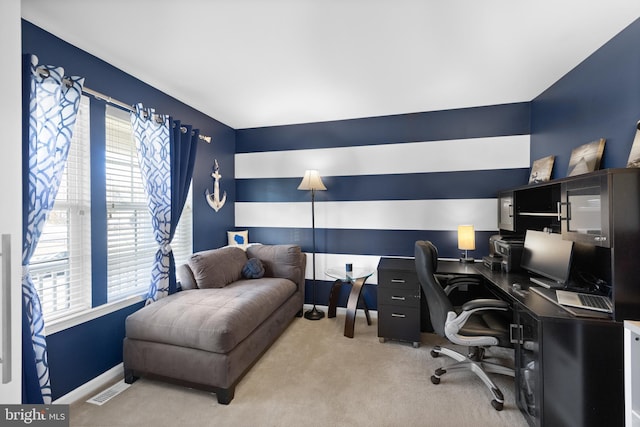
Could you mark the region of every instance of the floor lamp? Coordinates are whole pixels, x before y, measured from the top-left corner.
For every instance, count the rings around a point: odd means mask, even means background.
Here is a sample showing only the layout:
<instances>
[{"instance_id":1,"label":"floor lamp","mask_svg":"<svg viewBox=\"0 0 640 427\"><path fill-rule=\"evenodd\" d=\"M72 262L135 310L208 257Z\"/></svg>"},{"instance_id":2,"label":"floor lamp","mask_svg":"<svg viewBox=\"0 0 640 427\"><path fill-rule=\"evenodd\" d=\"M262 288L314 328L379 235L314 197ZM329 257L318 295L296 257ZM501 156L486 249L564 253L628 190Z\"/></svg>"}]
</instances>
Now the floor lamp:
<instances>
[{"instance_id":1,"label":"floor lamp","mask_svg":"<svg viewBox=\"0 0 640 427\"><path fill-rule=\"evenodd\" d=\"M304 318L311 320L318 320L324 318L324 313L316 308L316 293L315 260L316 245L315 242L315 209L314 205L315 193L316 190L326 190L326 189L317 170L306 170L303 178L297 189L300 190L311 190L312 210L312 246L313 250L312 255L313 283L313 308L304 314Z\"/></svg>"}]
</instances>

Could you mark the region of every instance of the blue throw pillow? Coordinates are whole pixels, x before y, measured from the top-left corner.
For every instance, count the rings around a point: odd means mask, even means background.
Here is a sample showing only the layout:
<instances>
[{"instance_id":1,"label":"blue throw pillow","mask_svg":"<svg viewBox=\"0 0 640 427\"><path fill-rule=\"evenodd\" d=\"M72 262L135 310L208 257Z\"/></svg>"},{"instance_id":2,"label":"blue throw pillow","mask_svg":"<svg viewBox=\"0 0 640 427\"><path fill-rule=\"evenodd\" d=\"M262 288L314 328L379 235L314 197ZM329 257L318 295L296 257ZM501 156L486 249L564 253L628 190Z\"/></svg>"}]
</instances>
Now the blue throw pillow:
<instances>
[{"instance_id":1,"label":"blue throw pillow","mask_svg":"<svg viewBox=\"0 0 640 427\"><path fill-rule=\"evenodd\" d=\"M255 258L250 258L243 267L242 272L242 277L249 279L255 279L263 277L265 271L264 267L262 263L259 259Z\"/></svg>"}]
</instances>

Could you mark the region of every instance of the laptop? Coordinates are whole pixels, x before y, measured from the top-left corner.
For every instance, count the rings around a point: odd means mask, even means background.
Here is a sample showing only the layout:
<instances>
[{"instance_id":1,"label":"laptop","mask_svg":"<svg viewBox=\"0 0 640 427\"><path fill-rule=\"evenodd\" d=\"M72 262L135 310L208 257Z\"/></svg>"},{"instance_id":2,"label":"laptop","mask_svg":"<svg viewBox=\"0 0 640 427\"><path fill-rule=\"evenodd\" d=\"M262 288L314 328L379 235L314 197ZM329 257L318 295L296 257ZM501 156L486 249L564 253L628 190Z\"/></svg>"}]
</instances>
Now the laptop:
<instances>
[{"instance_id":1,"label":"laptop","mask_svg":"<svg viewBox=\"0 0 640 427\"><path fill-rule=\"evenodd\" d=\"M584 293L560 290L556 290L556 295L558 303L562 305L580 308L608 313L612 313L612 304L609 298L603 296Z\"/></svg>"}]
</instances>

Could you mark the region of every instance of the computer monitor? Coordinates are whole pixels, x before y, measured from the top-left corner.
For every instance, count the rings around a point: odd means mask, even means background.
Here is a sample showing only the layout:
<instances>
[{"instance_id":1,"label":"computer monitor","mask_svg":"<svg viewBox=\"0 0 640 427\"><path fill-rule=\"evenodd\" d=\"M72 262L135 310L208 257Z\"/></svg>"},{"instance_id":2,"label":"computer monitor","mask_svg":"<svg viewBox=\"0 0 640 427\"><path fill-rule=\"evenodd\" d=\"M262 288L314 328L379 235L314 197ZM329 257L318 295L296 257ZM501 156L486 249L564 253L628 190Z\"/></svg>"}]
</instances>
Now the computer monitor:
<instances>
[{"instance_id":1,"label":"computer monitor","mask_svg":"<svg viewBox=\"0 0 640 427\"><path fill-rule=\"evenodd\" d=\"M569 241L563 240L560 234L537 231L527 229L525 237L523 251L521 261L521 267L530 272L543 276L543 278L532 276L531 281L542 286L549 288L562 288L569 279L570 268L573 250L573 242Z\"/></svg>"}]
</instances>

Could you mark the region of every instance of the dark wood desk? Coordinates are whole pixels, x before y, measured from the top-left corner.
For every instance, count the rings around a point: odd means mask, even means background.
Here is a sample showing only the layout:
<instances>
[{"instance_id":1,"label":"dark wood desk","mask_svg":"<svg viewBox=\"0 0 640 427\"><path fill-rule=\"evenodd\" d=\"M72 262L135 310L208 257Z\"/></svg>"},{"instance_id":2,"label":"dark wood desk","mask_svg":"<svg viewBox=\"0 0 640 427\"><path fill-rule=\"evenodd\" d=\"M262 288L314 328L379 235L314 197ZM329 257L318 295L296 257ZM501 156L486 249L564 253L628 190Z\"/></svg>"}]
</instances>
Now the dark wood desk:
<instances>
[{"instance_id":1,"label":"dark wood desk","mask_svg":"<svg viewBox=\"0 0 640 427\"><path fill-rule=\"evenodd\" d=\"M516 372L516 402L531 426L624 426L624 380L623 327L621 322L617 322L596 313L583 310L576 315L529 289L533 284L524 272L511 272L491 271L481 263L466 264L450 260L439 260L437 273L451 275L471 275L483 278L485 290L492 295L509 303L513 311L512 331ZM415 276L414 259L393 259L390 266L406 275L408 283L414 280L410 275ZM423 300L419 307L423 315L427 309ZM379 301L379 324L382 322Z\"/></svg>"}]
</instances>

